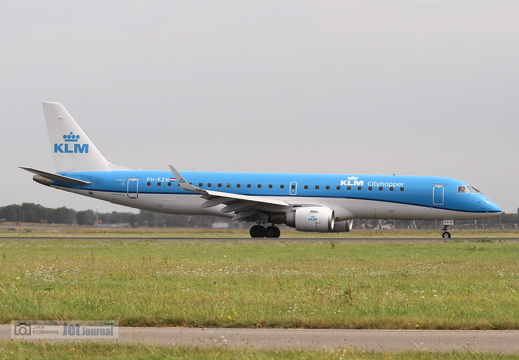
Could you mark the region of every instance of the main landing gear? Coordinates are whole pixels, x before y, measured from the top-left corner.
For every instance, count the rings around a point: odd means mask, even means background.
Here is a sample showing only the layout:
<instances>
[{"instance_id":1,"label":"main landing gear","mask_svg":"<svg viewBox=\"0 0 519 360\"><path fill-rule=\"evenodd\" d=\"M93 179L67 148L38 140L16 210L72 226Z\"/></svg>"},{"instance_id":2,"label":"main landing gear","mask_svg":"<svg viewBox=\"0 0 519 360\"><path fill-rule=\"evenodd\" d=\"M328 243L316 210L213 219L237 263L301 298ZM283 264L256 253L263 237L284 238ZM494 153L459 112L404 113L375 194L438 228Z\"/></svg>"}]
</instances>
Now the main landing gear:
<instances>
[{"instance_id":1,"label":"main landing gear","mask_svg":"<svg viewBox=\"0 0 519 360\"><path fill-rule=\"evenodd\" d=\"M254 238L279 238L280 236L280 231L278 227L272 225L267 227L266 227L262 225L255 225L251 227L250 232L250 236Z\"/></svg>"}]
</instances>

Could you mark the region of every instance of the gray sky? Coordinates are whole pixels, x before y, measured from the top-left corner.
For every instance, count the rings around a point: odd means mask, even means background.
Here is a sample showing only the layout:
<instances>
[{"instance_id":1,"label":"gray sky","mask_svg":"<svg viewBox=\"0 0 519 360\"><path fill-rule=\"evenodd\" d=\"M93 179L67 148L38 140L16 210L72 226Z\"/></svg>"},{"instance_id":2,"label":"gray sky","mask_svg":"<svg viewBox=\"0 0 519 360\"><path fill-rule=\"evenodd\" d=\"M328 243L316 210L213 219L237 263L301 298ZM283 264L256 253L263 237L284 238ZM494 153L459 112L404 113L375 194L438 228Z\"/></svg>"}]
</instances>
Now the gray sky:
<instances>
[{"instance_id":1,"label":"gray sky","mask_svg":"<svg viewBox=\"0 0 519 360\"><path fill-rule=\"evenodd\" d=\"M508 212L515 212L519 206L517 184L519 172L517 156L519 127L519 1L439 0L430 1L324 0L200 1L3 1L0 16L0 73L2 174L0 192L0 206L30 201L51 207L128 211L125 208L44 187L17 166L27 166L54 171L41 105L41 101L61 101L107 158L136 169L167 170L170 163L182 170L380 174L434 175L458 178L476 186Z\"/></svg>"}]
</instances>

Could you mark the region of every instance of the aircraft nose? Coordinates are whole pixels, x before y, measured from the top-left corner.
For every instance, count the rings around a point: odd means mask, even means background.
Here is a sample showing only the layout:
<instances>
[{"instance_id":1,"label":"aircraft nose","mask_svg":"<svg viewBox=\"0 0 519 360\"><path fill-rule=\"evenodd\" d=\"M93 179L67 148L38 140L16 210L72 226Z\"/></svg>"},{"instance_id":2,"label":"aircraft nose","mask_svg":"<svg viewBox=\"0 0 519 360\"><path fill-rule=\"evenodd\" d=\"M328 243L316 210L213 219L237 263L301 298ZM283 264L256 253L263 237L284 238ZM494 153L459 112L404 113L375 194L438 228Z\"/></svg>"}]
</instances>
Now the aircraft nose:
<instances>
[{"instance_id":1,"label":"aircraft nose","mask_svg":"<svg viewBox=\"0 0 519 360\"><path fill-rule=\"evenodd\" d=\"M490 213L494 213L499 214L497 213L502 213L502 209L496 204L490 200L486 198L484 199L479 201L479 205L483 208L485 212Z\"/></svg>"}]
</instances>

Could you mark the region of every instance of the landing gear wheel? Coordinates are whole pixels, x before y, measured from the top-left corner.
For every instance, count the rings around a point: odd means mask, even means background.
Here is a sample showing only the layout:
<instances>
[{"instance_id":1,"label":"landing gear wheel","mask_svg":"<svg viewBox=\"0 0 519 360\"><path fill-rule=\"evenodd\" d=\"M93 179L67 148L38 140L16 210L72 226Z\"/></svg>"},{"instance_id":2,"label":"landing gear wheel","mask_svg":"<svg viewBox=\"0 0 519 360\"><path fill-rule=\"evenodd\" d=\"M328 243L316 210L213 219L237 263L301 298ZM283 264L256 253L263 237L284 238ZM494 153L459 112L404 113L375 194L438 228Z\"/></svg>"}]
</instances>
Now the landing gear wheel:
<instances>
[{"instance_id":1,"label":"landing gear wheel","mask_svg":"<svg viewBox=\"0 0 519 360\"><path fill-rule=\"evenodd\" d=\"M274 226L268 226L265 233L267 238L279 238L280 236L280 231L278 227Z\"/></svg>"},{"instance_id":2,"label":"landing gear wheel","mask_svg":"<svg viewBox=\"0 0 519 360\"><path fill-rule=\"evenodd\" d=\"M450 232L448 232L450 226L455 224L455 221L453 220L443 220L442 223L443 227L442 229L443 233L442 234L442 238L447 239L451 238L451 236Z\"/></svg>"},{"instance_id":3,"label":"landing gear wheel","mask_svg":"<svg viewBox=\"0 0 519 360\"><path fill-rule=\"evenodd\" d=\"M254 238L264 238L266 235L266 230L264 226L260 225L255 225L251 227L250 232L250 236Z\"/></svg>"}]
</instances>

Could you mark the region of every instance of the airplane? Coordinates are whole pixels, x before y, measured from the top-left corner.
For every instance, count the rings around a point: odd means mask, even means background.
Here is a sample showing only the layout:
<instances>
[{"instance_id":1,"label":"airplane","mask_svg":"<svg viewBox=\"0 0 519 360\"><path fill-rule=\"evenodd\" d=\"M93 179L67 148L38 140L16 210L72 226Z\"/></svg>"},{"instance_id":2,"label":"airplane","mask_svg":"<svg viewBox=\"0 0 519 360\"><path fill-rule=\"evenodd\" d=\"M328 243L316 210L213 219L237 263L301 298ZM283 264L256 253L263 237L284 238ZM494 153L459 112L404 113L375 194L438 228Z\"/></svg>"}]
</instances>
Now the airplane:
<instances>
[{"instance_id":1,"label":"airplane","mask_svg":"<svg viewBox=\"0 0 519 360\"><path fill-rule=\"evenodd\" d=\"M262 173L179 171L171 165L167 171L133 170L106 159L61 103L44 101L43 106L56 173L25 167L20 167L34 174L34 181L50 187L130 207L167 213L189 215L214 215L255 224L250 229L250 236L254 238L278 238L281 232L277 225L286 225L300 231L321 232L346 232L351 230L355 219L444 220L442 238L450 238L449 226L456 220L471 220L487 218L501 214L502 209L478 190L465 182L447 177L347 174Z\"/></svg>"}]
</instances>

